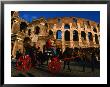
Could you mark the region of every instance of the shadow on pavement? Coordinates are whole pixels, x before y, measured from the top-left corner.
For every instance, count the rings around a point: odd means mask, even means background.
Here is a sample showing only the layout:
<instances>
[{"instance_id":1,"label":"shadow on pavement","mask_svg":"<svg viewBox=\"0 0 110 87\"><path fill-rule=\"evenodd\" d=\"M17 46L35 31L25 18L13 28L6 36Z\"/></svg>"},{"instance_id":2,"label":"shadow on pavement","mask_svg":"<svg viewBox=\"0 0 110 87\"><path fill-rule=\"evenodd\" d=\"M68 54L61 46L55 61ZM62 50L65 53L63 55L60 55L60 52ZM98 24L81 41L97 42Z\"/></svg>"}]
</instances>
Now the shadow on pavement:
<instances>
[{"instance_id":1,"label":"shadow on pavement","mask_svg":"<svg viewBox=\"0 0 110 87\"><path fill-rule=\"evenodd\" d=\"M28 72L26 74L30 77L36 77L34 75Z\"/></svg>"},{"instance_id":2,"label":"shadow on pavement","mask_svg":"<svg viewBox=\"0 0 110 87\"><path fill-rule=\"evenodd\" d=\"M68 73L62 72L64 71L57 73L51 73L48 69L42 68L37 68L37 70L45 72L50 74L51 76L48 76L50 77L78 77L75 75L71 75ZM47 75L42 77L48 77Z\"/></svg>"},{"instance_id":3,"label":"shadow on pavement","mask_svg":"<svg viewBox=\"0 0 110 87\"><path fill-rule=\"evenodd\" d=\"M25 77L27 76L21 73L20 73L17 75L12 77Z\"/></svg>"}]
</instances>

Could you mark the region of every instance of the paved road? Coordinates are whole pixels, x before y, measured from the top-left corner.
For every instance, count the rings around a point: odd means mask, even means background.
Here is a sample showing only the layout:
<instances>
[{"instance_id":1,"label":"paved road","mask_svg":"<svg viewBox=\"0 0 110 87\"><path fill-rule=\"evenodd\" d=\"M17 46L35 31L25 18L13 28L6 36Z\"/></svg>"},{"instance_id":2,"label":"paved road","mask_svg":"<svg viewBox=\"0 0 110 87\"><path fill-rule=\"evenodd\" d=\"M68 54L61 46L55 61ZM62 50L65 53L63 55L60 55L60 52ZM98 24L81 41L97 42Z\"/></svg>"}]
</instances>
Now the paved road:
<instances>
[{"instance_id":1,"label":"paved road","mask_svg":"<svg viewBox=\"0 0 110 87\"><path fill-rule=\"evenodd\" d=\"M78 63L71 62L70 66L71 68L71 73L68 69L67 71L67 65L65 70L61 69L59 73L55 74L53 74L50 72L49 72L47 67L45 63L42 67L39 68L38 66L34 67L31 68L31 70L24 74L21 72L16 73L16 68L12 62L12 71L11 69L12 73L11 72L13 78L14 77L99 77L100 75L100 71L99 67L96 67L94 72L91 72L91 68L88 64L87 67L86 65L85 72L82 71L83 69L81 64L76 64ZM62 68L63 66L63 61L62 63Z\"/></svg>"}]
</instances>

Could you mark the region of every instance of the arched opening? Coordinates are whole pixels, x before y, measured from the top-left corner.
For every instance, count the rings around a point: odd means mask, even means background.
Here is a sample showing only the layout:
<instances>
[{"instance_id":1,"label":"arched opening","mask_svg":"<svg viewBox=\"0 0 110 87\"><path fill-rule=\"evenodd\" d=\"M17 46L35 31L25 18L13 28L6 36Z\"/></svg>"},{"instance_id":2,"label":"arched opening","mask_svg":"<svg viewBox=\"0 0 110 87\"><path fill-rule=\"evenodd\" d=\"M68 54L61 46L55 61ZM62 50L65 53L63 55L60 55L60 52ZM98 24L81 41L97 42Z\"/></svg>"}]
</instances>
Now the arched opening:
<instances>
[{"instance_id":1,"label":"arched opening","mask_svg":"<svg viewBox=\"0 0 110 87\"><path fill-rule=\"evenodd\" d=\"M73 18L73 22L76 23L77 23L77 19L75 18Z\"/></svg>"},{"instance_id":2,"label":"arched opening","mask_svg":"<svg viewBox=\"0 0 110 87\"><path fill-rule=\"evenodd\" d=\"M97 34L95 34L95 40L96 44L99 44L99 42Z\"/></svg>"},{"instance_id":3,"label":"arched opening","mask_svg":"<svg viewBox=\"0 0 110 87\"><path fill-rule=\"evenodd\" d=\"M31 47L30 42L31 44L31 39L29 37L25 37L24 40L23 45L24 43L24 48L27 49Z\"/></svg>"},{"instance_id":4,"label":"arched opening","mask_svg":"<svg viewBox=\"0 0 110 87\"><path fill-rule=\"evenodd\" d=\"M48 27L48 24L46 23L45 22L45 27L49 28Z\"/></svg>"},{"instance_id":5,"label":"arched opening","mask_svg":"<svg viewBox=\"0 0 110 87\"><path fill-rule=\"evenodd\" d=\"M30 37L31 33L31 29L28 30L28 34Z\"/></svg>"},{"instance_id":6,"label":"arched opening","mask_svg":"<svg viewBox=\"0 0 110 87\"><path fill-rule=\"evenodd\" d=\"M20 27L20 31L21 31L27 28L27 24L25 22L21 22Z\"/></svg>"},{"instance_id":7,"label":"arched opening","mask_svg":"<svg viewBox=\"0 0 110 87\"><path fill-rule=\"evenodd\" d=\"M59 17L58 22L59 23L61 23L61 19Z\"/></svg>"},{"instance_id":8,"label":"arched opening","mask_svg":"<svg viewBox=\"0 0 110 87\"><path fill-rule=\"evenodd\" d=\"M89 41L93 41L92 33L90 32L88 32L88 35Z\"/></svg>"},{"instance_id":9,"label":"arched opening","mask_svg":"<svg viewBox=\"0 0 110 87\"><path fill-rule=\"evenodd\" d=\"M64 28L66 29L70 29L70 25L69 24L65 24Z\"/></svg>"},{"instance_id":10,"label":"arched opening","mask_svg":"<svg viewBox=\"0 0 110 87\"><path fill-rule=\"evenodd\" d=\"M53 31L51 30L49 30L49 35L53 35Z\"/></svg>"},{"instance_id":11,"label":"arched opening","mask_svg":"<svg viewBox=\"0 0 110 87\"><path fill-rule=\"evenodd\" d=\"M81 31L81 34L82 40L86 40L86 33L83 31Z\"/></svg>"},{"instance_id":12,"label":"arched opening","mask_svg":"<svg viewBox=\"0 0 110 87\"><path fill-rule=\"evenodd\" d=\"M24 40L24 42L28 42L32 40L28 37L25 37Z\"/></svg>"},{"instance_id":13,"label":"arched opening","mask_svg":"<svg viewBox=\"0 0 110 87\"><path fill-rule=\"evenodd\" d=\"M93 26L93 31L97 33L97 29L94 27Z\"/></svg>"},{"instance_id":14,"label":"arched opening","mask_svg":"<svg viewBox=\"0 0 110 87\"><path fill-rule=\"evenodd\" d=\"M78 41L79 39L78 35L78 31L74 30L73 33L73 41Z\"/></svg>"},{"instance_id":15,"label":"arched opening","mask_svg":"<svg viewBox=\"0 0 110 87\"><path fill-rule=\"evenodd\" d=\"M58 30L56 34L56 38L58 39L62 39L62 31L60 30Z\"/></svg>"},{"instance_id":16,"label":"arched opening","mask_svg":"<svg viewBox=\"0 0 110 87\"><path fill-rule=\"evenodd\" d=\"M37 34L37 36L40 32L40 27L36 26L35 29L35 34Z\"/></svg>"},{"instance_id":17,"label":"arched opening","mask_svg":"<svg viewBox=\"0 0 110 87\"><path fill-rule=\"evenodd\" d=\"M67 29L65 32L65 36L64 34L65 38L65 41L70 41L70 33Z\"/></svg>"}]
</instances>

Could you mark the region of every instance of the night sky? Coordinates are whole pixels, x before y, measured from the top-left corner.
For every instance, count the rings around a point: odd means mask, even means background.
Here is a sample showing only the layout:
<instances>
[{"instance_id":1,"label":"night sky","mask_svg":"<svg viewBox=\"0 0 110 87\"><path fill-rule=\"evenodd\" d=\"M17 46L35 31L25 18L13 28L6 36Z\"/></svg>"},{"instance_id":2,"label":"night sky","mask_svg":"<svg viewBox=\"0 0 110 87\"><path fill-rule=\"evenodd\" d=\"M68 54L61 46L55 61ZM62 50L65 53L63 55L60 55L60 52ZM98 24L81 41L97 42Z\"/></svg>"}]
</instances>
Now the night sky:
<instances>
[{"instance_id":1,"label":"night sky","mask_svg":"<svg viewBox=\"0 0 110 87\"><path fill-rule=\"evenodd\" d=\"M19 11L19 16L29 22L32 22L33 19L38 19L36 18L44 17L45 19L59 17L73 17L71 16L76 17L88 19L94 21L98 23L100 23L100 11Z\"/></svg>"}]
</instances>

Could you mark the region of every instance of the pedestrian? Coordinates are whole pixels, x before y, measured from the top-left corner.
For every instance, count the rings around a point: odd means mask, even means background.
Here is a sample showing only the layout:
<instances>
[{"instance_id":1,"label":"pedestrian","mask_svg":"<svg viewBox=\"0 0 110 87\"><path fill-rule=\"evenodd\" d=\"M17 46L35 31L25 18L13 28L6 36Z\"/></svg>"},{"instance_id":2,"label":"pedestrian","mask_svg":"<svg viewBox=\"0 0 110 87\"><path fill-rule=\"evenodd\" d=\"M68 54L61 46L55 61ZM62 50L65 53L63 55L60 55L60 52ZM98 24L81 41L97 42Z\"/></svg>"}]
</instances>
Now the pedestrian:
<instances>
[{"instance_id":1,"label":"pedestrian","mask_svg":"<svg viewBox=\"0 0 110 87\"><path fill-rule=\"evenodd\" d=\"M40 47L38 47L36 53L36 58L38 66L41 67L42 61L42 52L40 51Z\"/></svg>"},{"instance_id":2,"label":"pedestrian","mask_svg":"<svg viewBox=\"0 0 110 87\"><path fill-rule=\"evenodd\" d=\"M83 72L85 72L86 60L86 55L83 51L82 55L82 59L83 65Z\"/></svg>"},{"instance_id":3,"label":"pedestrian","mask_svg":"<svg viewBox=\"0 0 110 87\"><path fill-rule=\"evenodd\" d=\"M70 49L67 47L63 54L64 62L63 71L65 68L67 64L68 66L68 70L71 72L70 64L71 58L72 53L70 53Z\"/></svg>"},{"instance_id":4,"label":"pedestrian","mask_svg":"<svg viewBox=\"0 0 110 87\"><path fill-rule=\"evenodd\" d=\"M95 67L95 63L96 57L94 49L91 56L91 71L94 72Z\"/></svg>"}]
</instances>

